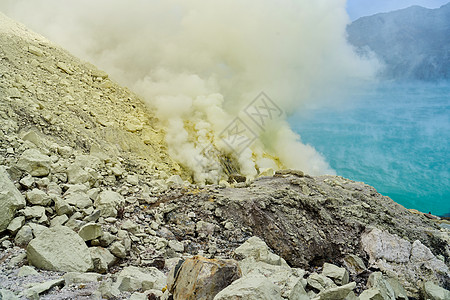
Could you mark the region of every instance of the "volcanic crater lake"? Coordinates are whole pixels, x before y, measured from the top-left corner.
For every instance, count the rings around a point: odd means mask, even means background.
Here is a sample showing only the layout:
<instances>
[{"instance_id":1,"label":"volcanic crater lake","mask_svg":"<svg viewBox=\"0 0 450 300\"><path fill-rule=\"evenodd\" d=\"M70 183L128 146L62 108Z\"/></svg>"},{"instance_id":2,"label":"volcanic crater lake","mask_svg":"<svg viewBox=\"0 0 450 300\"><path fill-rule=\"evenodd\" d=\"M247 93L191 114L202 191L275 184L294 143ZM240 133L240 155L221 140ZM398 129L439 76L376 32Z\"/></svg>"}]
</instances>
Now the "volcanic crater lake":
<instances>
[{"instance_id":1,"label":"volcanic crater lake","mask_svg":"<svg viewBox=\"0 0 450 300\"><path fill-rule=\"evenodd\" d=\"M442 216L450 216L450 82L433 83L417 82L380 82L351 95L349 100L338 107L327 107L305 110L290 118L290 123L294 130L301 135L302 142L314 146L327 160L338 175L374 186L382 194L388 196L407 208L413 208L424 212Z\"/></svg>"}]
</instances>

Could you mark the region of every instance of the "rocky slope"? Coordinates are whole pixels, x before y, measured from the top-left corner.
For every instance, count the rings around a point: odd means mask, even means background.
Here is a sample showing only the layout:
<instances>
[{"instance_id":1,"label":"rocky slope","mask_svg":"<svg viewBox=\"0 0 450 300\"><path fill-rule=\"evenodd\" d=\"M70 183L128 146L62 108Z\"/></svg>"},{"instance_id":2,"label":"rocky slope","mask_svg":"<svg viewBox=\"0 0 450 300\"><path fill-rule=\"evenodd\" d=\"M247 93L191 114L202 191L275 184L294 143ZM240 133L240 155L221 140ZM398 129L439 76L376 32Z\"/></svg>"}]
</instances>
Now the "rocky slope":
<instances>
[{"instance_id":1,"label":"rocky slope","mask_svg":"<svg viewBox=\"0 0 450 300\"><path fill-rule=\"evenodd\" d=\"M405 299L409 298L448 299L449 277L449 232L444 221L409 211L364 184L333 176L310 177L299 171L279 171L274 175L246 182L238 176L219 186L196 186L182 180L182 170L167 154L164 145L164 133L153 113L144 107L137 96L112 82L107 75L0 14L0 295L2 299L310 299Z\"/></svg>"}]
</instances>

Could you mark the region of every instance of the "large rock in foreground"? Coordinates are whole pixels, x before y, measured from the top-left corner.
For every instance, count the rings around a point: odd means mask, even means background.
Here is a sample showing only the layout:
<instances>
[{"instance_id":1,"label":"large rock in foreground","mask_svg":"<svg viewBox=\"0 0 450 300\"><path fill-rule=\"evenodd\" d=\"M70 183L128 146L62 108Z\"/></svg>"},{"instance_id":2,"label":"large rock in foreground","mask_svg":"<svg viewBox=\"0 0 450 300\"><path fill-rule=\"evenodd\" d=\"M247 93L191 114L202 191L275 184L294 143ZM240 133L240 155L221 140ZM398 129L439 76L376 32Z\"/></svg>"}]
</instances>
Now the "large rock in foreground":
<instances>
[{"instance_id":1,"label":"large rock in foreground","mask_svg":"<svg viewBox=\"0 0 450 300\"><path fill-rule=\"evenodd\" d=\"M90 253L83 239L70 228L63 226L57 226L47 229L29 243L27 249L27 256L29 263L39 268L56 271L77 272L85 272L93 267Z\"/></svg>"},{"instance_id":2,"label":"large rock in foreground","mask_svg":"<svg viewBox=\"0 0 450 300\"><path fill-rule=\"evenodd\" d=\"M169 275L167 287L173 295L173 300L186 300L190 299L203 300L213 300L214 296L229 285L234 281L241 277L241 271L237 262L233 260L213 259L209 259L199 256L195 256L188 259L173 269Z\"/></svg>"},{"instance_id":3,"label":"large rock in foreground","mask_svg":"<svg viewBox=\"0 0 450 300\"><path fill-rule=\"evenodd\" d=\"M13 220L16 210L25 207L26 202L23 196L17 189L14 184L10 179L8 174L3 166L0 166L0 233L4 231L8 227L9 223Z\"/></svg>"}]
</instances>

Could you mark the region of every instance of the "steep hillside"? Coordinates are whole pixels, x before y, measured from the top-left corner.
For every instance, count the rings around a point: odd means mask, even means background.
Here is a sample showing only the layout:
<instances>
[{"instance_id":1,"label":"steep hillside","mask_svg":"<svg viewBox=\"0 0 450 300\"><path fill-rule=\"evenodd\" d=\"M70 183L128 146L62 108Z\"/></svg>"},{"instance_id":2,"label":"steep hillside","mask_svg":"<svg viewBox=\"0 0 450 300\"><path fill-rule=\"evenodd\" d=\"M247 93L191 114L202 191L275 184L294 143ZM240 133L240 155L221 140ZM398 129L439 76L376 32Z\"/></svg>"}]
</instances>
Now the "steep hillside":
<instances>
[{"instance_id":1,"label":"steep hillside","mask_svg":"<svg viewBox=\"0 0 450 300\"><path fill-rule=\"evenodd\" d=\"M82 154L96 154L113 164L125 160L129 164L142 168L157 176L179 171L179 167L167 155L164 143L164 133L155 115L145 107L137 96L109 79L107 74L93 66L76 58L39 35L31 32L3 15L0 15L0 106L2 164L11 164L21 152L31 147L39 147L46 151L57 151L59 147L68 146ZM35 135L39 136L39 143L29 137Z\"/></svg>"},{"instance_id":2,"label":"steep hillside","mask_svg":"<svg viewBox=\"0 0 450 300\"><path fill-rule=\"evenodd\" d=\"M359 52L367 54L369 50L373 51L386 65L381 75L391 78L407 78L424 80L445 79L450 79L450 2L438 9L428 9L418 6L414 6L404 9L388 13L382 13L358 19L348 26L347 30L349 42L357 48Z\"/></svg>"},{"instance_id":3,"label":"steep hillside","mask_svg":"<svg viewBox=\"0 0 450 300\"><path fill-rule=\"evenodd\" d=\"M239 175L229 176L235 181L199 186L182 180L180 168L167 154L164 142L164 131L154 114L145 108L138 97L111 81L106 73L74 57L69 53L0 14L0 299L176 299L240 299L243 293L249 299L324 299L401 299L425 297L432 299L449 295L450 256L448 222L431 215L410 211L378 193L370 186L335 176L313 177L296 170L283 170L252 180Z\"/></svg>"}]
</instances>

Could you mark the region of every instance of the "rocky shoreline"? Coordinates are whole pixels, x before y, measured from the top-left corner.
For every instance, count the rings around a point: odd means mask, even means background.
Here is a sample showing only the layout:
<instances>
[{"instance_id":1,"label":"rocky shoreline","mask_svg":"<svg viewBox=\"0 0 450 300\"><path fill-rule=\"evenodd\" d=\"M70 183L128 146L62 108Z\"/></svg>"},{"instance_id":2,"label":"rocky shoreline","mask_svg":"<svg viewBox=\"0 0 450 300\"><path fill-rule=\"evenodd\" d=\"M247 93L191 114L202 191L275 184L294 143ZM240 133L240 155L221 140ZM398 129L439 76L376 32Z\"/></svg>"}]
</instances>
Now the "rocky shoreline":
<instances>
[{"instance_id":1,"label":"rocky shoreline","mask_svg":"<svg viewBox=\"0 0 450 300\"><path fill-rule=\"evenodd\" d=\"M186 182L187 172L170 158L164 145L164 132L154 114L144 106L138 97L110 80L107 74L81 61L15 22L0 14L0 299L314 299L450 299L450 254L448 222L410 211L381 195L373 187L336 176L308 176L299 171L284 170L252 180L223 182L219 185L199 186Z\"/></svg>"}]
</instances>

